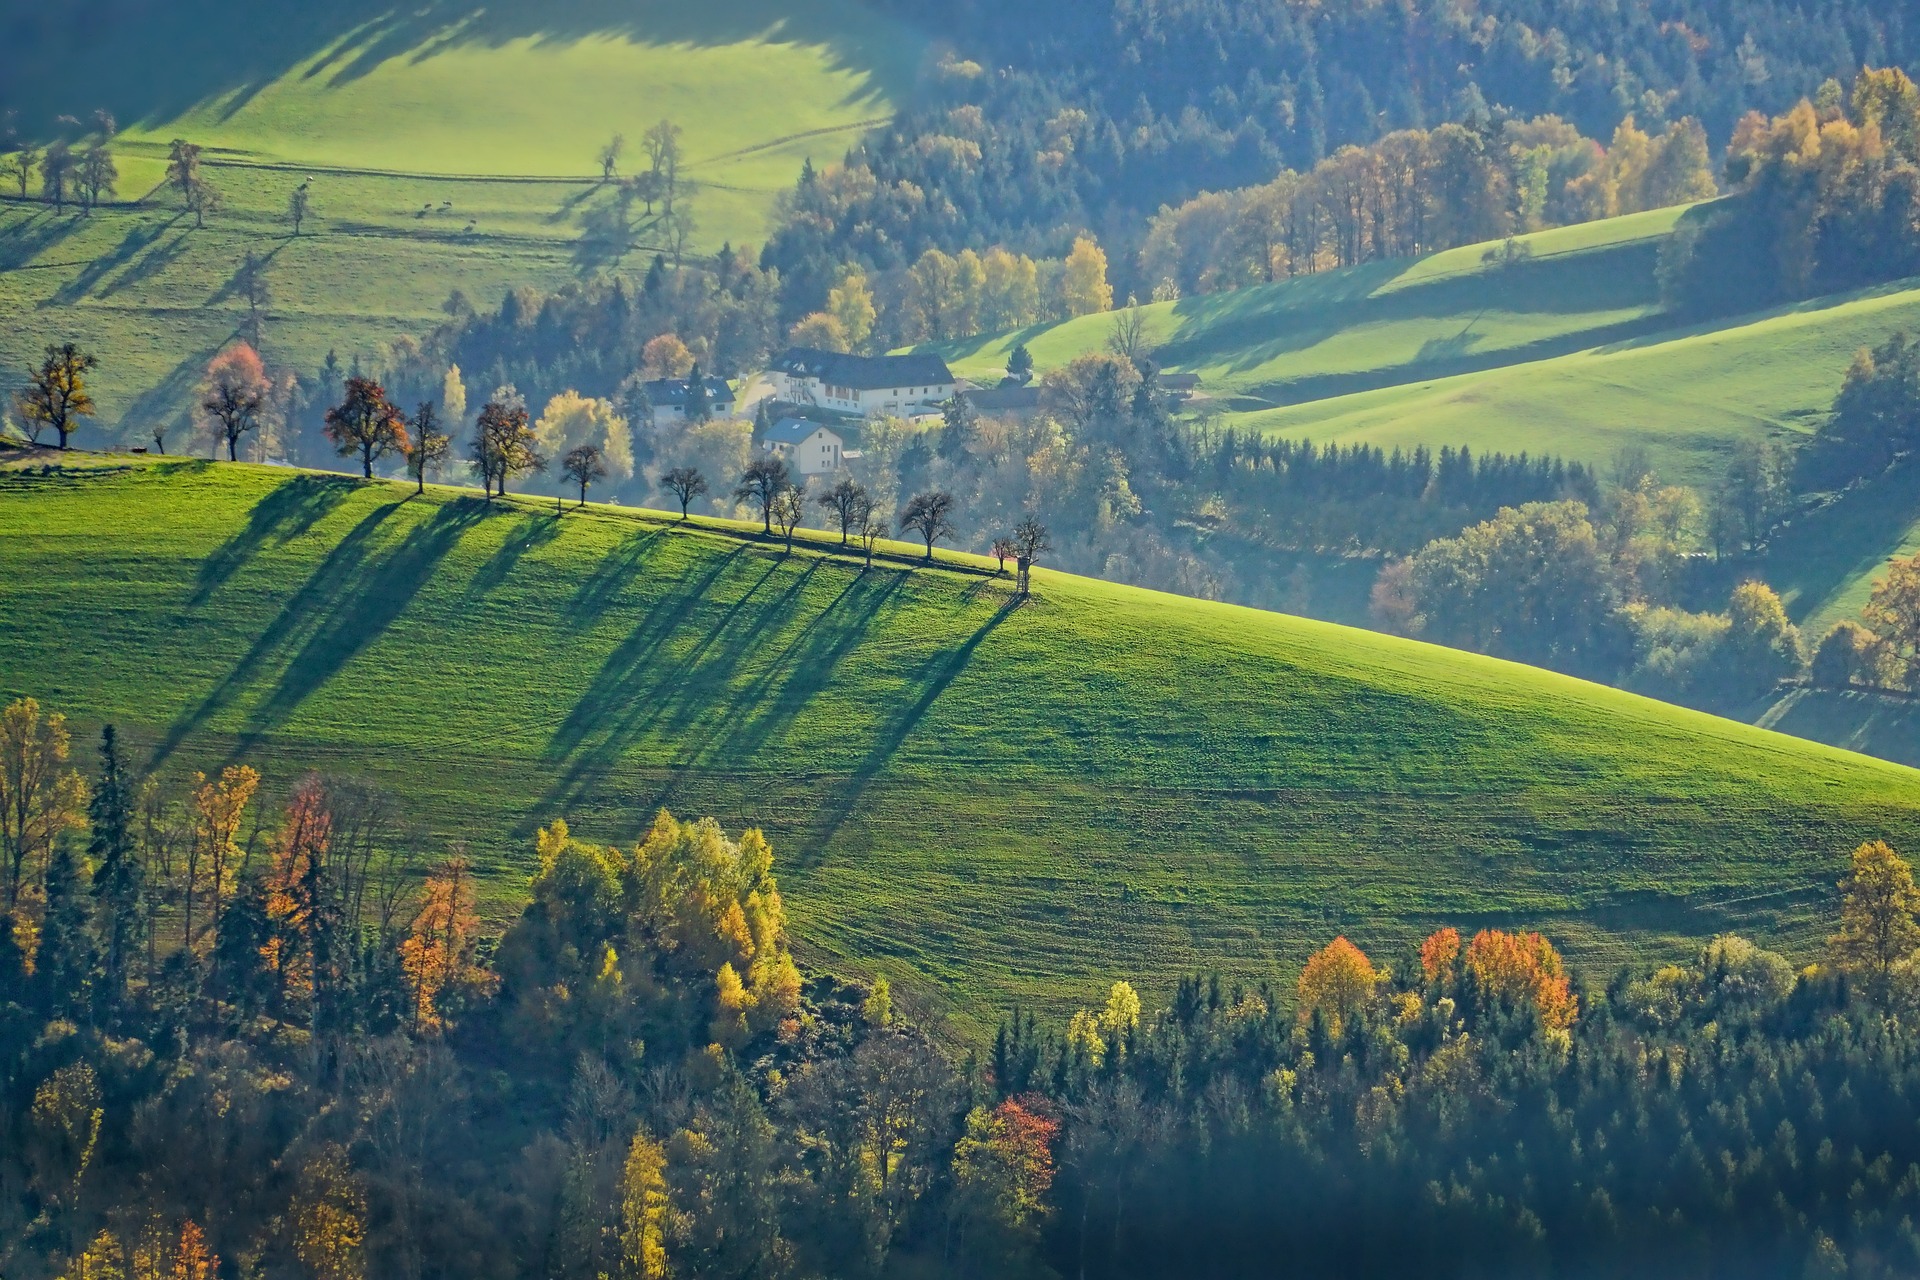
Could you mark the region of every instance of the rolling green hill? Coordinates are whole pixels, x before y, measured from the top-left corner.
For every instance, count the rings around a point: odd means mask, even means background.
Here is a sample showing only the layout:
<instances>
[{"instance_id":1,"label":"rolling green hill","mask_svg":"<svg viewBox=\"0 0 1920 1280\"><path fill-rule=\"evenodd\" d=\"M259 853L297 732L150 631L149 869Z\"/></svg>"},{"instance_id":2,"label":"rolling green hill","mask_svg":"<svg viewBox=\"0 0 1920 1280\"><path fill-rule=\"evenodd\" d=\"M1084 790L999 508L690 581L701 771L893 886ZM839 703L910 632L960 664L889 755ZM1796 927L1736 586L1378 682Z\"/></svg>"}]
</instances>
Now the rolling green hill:
<instances>
[{"instance_id":1,"label":"rolling green hill","mask_svg":"<svg viewBox=\"0 0 1920 1280\"><path fill-rule=\"evenodd\" d=\"M334 346L343 357L431 327L453 287L491 307L510 284L551 288L619 261L638 269L664 239L640 205L622 236L606 234L611 195L598 181L597 150L617 131L629 140L623 171L645 166L641 133L663 117L681 124L697 249L757 240L807 157L836 158L866 125L889 115L912 82L922 46L918 35L851 0L728 0L697 6L569 0L478 5L258 5L209 0L110 9L87 23L60 22L55 10L0 0L0 25L12 42L0 106L18 106L28 130L105 105L119 116L120 203L88 219L13 199L0 200L0 311L20 318L0 331L0 368L17 369L43 342L73 337L102 351L101 404L111 421L174 408L208 356L237 331L243 312L231 281L247 251L266 256L272 295L265 344L269 358L308 371ZM199 142L227 207L198 231L161 186L169 138ZM283 217L290 190L311 177L312 233L293 240Z\"/></svg>"},{"instance_id":2,"label":"rolling green hill","mask_svg":"<svg viewBox=\"0 0 1920 1280\"><path fill-rule=\"evenodd\" d=\"M1643 445L1668 477L1697 483L1715 479L1735 441L1803 434L1823 419L1853 351L1900 327L1920 327L1920 284L1905 282L1703 325L1683 326L1662 311L1655 272L1661 243L1685 211L1677 207L1519 237L1527 256L1511 262L1487 260L1494 246L1472 246L1414 259L1374 263L1287 282L1140 306L1147 338L1164 369L1198 374L1226 425L1321 441L1470 446L1479 451L1546 452L1603 464L1624 444ZM1024 340L1041 371L1103 347L1114 324L1111 315L1094 315L1012 333L934 345L966 377L996 379L1014 345Z\"/></svg>"},{"instance_id":3,"label":"rolling green hill","mask_svg":"<svg viewBox=\"0 0 1920 1280\"><path fill-rule=\"evenodd\" d=\"M978 1032L1015 998L1055 1007L1121 972L1165 980L1197 966L1268 975L1338 931L1385 946L1440 922L1543 926L1588 966L1682 951L1704 934L1738 928L1805 953L1816 940L1842 852L1867 836L1920 846L1920 773L1527 668L1310 621L1048 574L1019 608L983 561L946 556L932 569L890 560L867 572L826 544L784 555L722 522L677 527L653 513L484 503L471 495L257 467L106 461L92 469L0 471L0 604L8 650L0 695L32 694L90 727L111 716L171 775L245 756L281 787L306 767L361 774L393 790L433 836L469 840L486 874L493 911L509 910L528 873L531 828L559 814L592 839L630 839L656 804L768 826L806 953L831 965L886 972Z\"/></svg>"},{"instance_id":4,"label":"rolling green hill","mask_svg":"<svg viewBox=\"0 0 1920 1280\"><path fill-rule=\"evenodd\" d=\"M1749 440L1797 441L1823 422L1853 353L1897 330L1920 331L1920 281L1904 281L1708 323L1685 325L1662 313L1655 274L1659 245L1683 211L1674 208L1523 237L1529 255L1511 264L1486 261L1488 246L1477 246L1140 308L1148 338L1167 370L1199 373L1219 424L1301 439L1392 447L1466 445L1479 452L1551 453L1604 466L1623 446L1645 447L1663 476L1709 489L1720 479L1733 446ZM1858 611L1890 556L1920 552L1920 505L1897 478L1782 531L1756 571L1781 590L1796 621L1818 633ZM1042 327L938 346L960 372L980 380L996 379L1015 343L1025 341L1041 371L1105 346L1113 317L1091 316Z\"/></svg>"}]
</instances>

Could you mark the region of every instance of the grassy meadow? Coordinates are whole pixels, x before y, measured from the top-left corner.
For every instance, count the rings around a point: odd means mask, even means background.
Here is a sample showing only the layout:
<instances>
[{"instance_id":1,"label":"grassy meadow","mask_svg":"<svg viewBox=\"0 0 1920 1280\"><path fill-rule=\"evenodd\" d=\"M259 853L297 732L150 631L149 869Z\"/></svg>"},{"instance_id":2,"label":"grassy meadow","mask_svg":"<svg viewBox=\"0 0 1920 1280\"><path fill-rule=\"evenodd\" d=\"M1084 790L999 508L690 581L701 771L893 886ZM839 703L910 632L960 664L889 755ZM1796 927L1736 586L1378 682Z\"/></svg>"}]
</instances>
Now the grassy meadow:
<instances>
[{"instance_id":1,"label":"grassy meadow","mask_svg":"<svg viewBox=\"0 0 1920 1280\"><path fill-rule=\"evenodd\" d=\"M1035 599L1017 607L986 561L948 556L921 568L901 549L868 572L817 535L789 556L741 526L597 506L557 516L553 507L265 467L104 461L93 468L0 471L0 607L10 642L0 695L34 694L90 732L112 717L167 777L246 758L281 789L307 767L365 776L403 797L408 815L438 840L467 840L485 872L489 912L508 913L524 891L534 826L560 815L593 839L631 840L657 804L769 829L804 952L818 963L888 975L977 1035L1011 1002L1090 997L1119 973L1162 987L1193 968L1273 975L1337 931L1385 947L1444 922L1542 927L1591 970L1691 950L1701 937L1732 928L1806 955L1820 938L1843 853L1864 837L1920 844L1920 773L1521 666L1295 618L1039 572Z\"/></svg>"},{"instance_id":2,"label":"grassy meadow","mask_svg":"<svg viewBox=\"0 0 1920 1280\"><path fill-rule=\"evenodd\" d=\"M184 0L176 4L119 8L92 23L63 23L55 10L0 3L0 21L14 43L0 105L18 107L29 132L64 111L84 118L103 105L119 118L120 202L87 218L12 198L0 205L0 366L3 385L44 342L72 338L101 352L100 397L106 417L136 437L151 414L176 411L209 356L238 332L244 313L232 279L249 250L265 258L272 299L263 343L269 360L310 371L330 348L346 357L432 326L456 286L478 305L496 305L507 286L554 287L608 268L639 269L665 241L642 205L619 227L595 156L615 132L627 137L623 173L646 166L641 134L663 117L680 123L697 250L757 241L807 158L829 162L910 91L922 49L917 35L850 0L808 0L795 6L732 0L697 6L571 0L391 9L358 1L278 11L270 23L234 0ZM205 146L205 171L227 206L198 230L162 185L168 141L180 136ZM283 218L290 191L309 179L314 217L297 240ZM83 56L90 74L77 80L62 70Z\"/></svg>"}]
</instances>

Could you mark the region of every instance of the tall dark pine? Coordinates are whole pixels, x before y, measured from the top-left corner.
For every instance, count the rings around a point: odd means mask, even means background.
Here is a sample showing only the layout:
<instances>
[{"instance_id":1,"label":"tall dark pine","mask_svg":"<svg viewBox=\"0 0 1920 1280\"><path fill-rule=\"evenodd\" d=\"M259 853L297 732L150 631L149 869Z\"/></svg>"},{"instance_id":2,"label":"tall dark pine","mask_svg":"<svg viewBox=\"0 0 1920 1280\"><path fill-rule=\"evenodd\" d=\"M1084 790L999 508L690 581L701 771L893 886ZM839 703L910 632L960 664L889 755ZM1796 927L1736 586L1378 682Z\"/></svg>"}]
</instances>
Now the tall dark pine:
<instances>
[{"instance_id":1,"label":"tall dark pine","mask_svg":"<svg viewBox=\"0 0 1920 1280\"><path fill-rule=\"evenodd\" d=\"M91 990L96 972L96 956L88 924L88 905L80 880L80 868L73 854L72 840L59 839L47 867L45 910L34 973L38 1009L47 1018L83 1018L89 1013Z\"/></svg>"},{"instance_id":2,"label":"tall dark pine","mask_svg":"<svg viewBox=\"0 0 1920 1280\"><path fill-rule=\"evenodd\" d=\"M89 806L91 834L88 852L94 867L91 886L100 956L102 985L98 994L104 1009L116 1009L124 998L129 967L139 952L142 921L141 905L143 872L135 854L132 833L133 790L119 754L115 727L109 723L102 730L101 767Z\"/></svg>"}]
</instances>

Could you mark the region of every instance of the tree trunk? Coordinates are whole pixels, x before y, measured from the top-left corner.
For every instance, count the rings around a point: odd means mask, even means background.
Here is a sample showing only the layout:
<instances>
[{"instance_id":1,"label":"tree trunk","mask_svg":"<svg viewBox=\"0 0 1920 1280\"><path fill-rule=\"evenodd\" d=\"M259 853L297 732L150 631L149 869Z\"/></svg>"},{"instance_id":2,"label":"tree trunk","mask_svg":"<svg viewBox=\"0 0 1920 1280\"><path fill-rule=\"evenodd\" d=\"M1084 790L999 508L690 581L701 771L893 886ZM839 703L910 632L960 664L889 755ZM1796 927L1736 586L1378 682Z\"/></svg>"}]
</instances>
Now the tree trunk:
<instances>
[{"instance_id":1,"label":"tree trunk","mask_svg":"<svg viewBox=\"0 0 1920 1280\"><path fill-rule=\"evenodd\" d=\"M580 487L580 497L578 505L583 507L585 502L585 496L587 487L584 481Z\"/></svg>"},{"instance_id":2,"label":"tree trunk","mask_svg":"<svg viewBox=\"0 0 1920 1280\"><path fill-rule=\"evenodd\" d=\"M363 478L371 480L371 464L372 458L371 445L362 445L363 461Z\"/></svg>"},{"instance_id":3,"label":"tree trunk","mask_svg":"<svg viewBox=\"0 0 1920 1280\"><path fill-rule=\"evenodd\" d=\"M229 462L237 462L237 435L229 431L227 436L227 440L229 456Z\"/></svg>"}]
</instances>

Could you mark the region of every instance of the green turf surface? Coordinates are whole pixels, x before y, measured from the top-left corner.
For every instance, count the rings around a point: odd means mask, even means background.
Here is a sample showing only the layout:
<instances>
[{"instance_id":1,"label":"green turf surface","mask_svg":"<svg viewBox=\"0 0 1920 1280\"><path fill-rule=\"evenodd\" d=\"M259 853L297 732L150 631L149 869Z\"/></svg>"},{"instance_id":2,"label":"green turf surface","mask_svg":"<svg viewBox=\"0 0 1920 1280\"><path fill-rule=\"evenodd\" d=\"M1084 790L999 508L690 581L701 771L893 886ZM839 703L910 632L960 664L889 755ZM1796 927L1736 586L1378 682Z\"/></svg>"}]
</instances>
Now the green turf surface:
<instances>
[{"instance_id":1,"label":"green turf surface","mask_svg":"<svg viewBox=\"0 0 1920 1280\"><path fill-rule=\"evenodd\" d=\"M509 285L554 288L609 267L640 271L667 239L641 204L619 236L607 234L612 192L598 182L597 150L617 131L629 140L622 171L644 168L643 131L664 117L681 124L696 251L761 240L779 193L790 189L805 159L829 163L910 89L922 50L916 34L853 0L720 0L702 5L515 0L485 7L445 2L395 9L360 1L300 6L196 0L118 9L87 23L58 22L59 8L0 3L0 27L13 39L0 100L19 105L28 130L105 105L119 116L120 204L87 219L12 199L0 207L0 389L44 342L77 339L101 353L100 398L108 422L131 413L130 438L154 412L178 413L208 356L237 332L242 312L230 281L248 250L271 258L267 358L310 372L331 347L346 357L441 321L440 305L456 286L478 305L495 305ZM177 136L197 142L227 207L197 231L162 184L167 141ZM309 178L313 211L307 235L292 241L284 214L291 189ZM69 75L78 56L88 75Z\"/></svg>"},{"instance_id":2,"label":"green turf surface","mask_svg":"<svg viewBox=\"0 0 1920 1280\"><path fill-rule=\"evenodd\" d=\"M632 839L655 804L769 827L805 954L855 971L883 970L978 1034L1014 998L1057 1009L1124 973L1162 984L1195 967L1272 975L1339 930L1376 946L1407 940L1438 922L1543 926L1591 968L1689 950L1700 936L1733 927L1806 954L1818 939L1843 851L1868 836L1920 847L1920 773L1520 666L1298 619L1040 572L1035 600L1019 608L974 559L862 571L851 558L764 546L719 523L678 530L652 513L487 506L470 495L246 466L180 463L85 472L0 472L0 611L8 653L0 694L32 693L90 727L110 715L172 773L244 756L280 787L306 766L359 773L394 789L437 837L468 839L482 862L494 911L509 909L529 869L531 827L560 814L593 839Z\"/></svg>"},{"instance_id":3,"label":"green turf surface","mask_svg":"<svg viewBox=\"0 0 1920 1280\"><path fill-rule=\"evenodd\" d=\"M1484 260L1490 246L1471 246L1416 259L1390 260L1283 282L1138 307L1147 338L1163 368L1199 374L1207 391L1249 403L1287 404L1396 383L1442 370L1495 367L1590 345L1600 336L1642 329L1659 310L1654 271L1660 242L1683 210L1672 209L1524 236L1531 257L1499 267ZM1093 315L1008 333L933 345L961 375L981 380L997 378L1014 346L1024 341L1042 371L1104 346L1113 327L1113 315Z\"/></svg>"}]
</instances>

